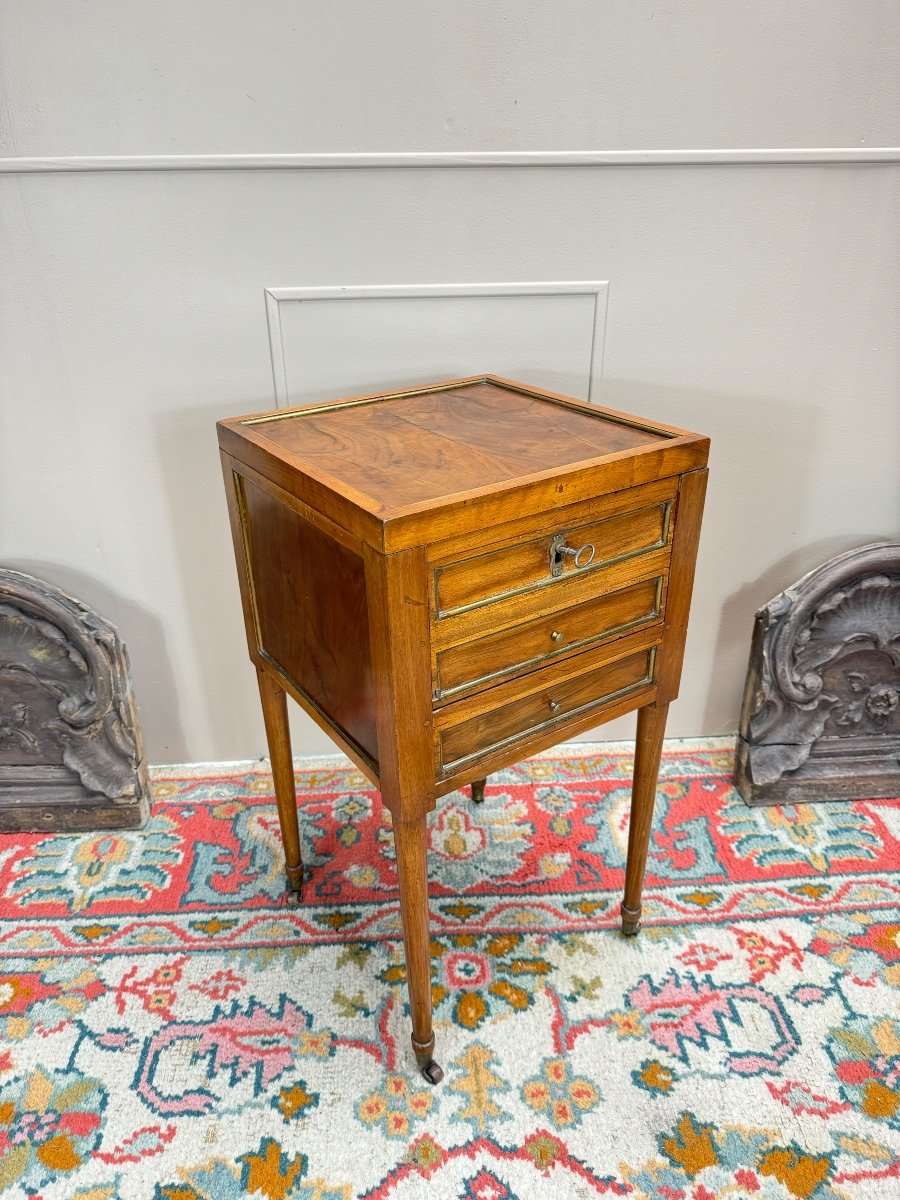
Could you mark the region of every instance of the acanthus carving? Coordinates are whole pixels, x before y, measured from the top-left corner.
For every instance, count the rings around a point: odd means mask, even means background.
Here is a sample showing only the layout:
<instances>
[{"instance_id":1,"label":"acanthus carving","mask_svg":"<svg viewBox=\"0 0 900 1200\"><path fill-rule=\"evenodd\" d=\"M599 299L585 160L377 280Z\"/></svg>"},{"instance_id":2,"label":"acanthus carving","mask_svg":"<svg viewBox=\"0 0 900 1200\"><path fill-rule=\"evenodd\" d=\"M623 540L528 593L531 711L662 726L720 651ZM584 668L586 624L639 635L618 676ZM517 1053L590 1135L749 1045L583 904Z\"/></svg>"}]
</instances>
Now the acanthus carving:
<instances>
[{"instance_id":1,"label":"acanthus carving","mask_svg":"<svg viewBox=\"0 0 900 1200\"><path fill-rule=\"evenodd\" d=\"M867 675L861 672L849 672L847 678L849 688L857 698L836 707L836 724L843 726L858 725L865 715L880 728L885 726L891 714L897 709L900 702L900 692L897 687L883 683L872 683Z\"/></svg>"},{"instance_id":2,"label":"acanthus carving","mask_svg":"<svg viewBox=\"0 0 900 1200\"><path fill-rule=\"evenodd\" d=\"M29 721L29 710L27 704L19 703L10 706L7 712L0 706L0 750L6 744L17 744L28 752L36 754L39 750L38 740L27 728Z\"/></svg>"},{"instance_id":3,"label":"acanthus carving","mask_svg":"<svg viewBox=\"0 0 900 1200\"><path fill-rule=\"evenodd\" d=\"M900 740L900 545L885 542L852 550L825 564L773 599L757 613L738 744L737 783L748 802L777 802L803 791L804 765L827 750L838 795L848 795L855 774L862 794L889 794L900 782L884 782L897 772ZM809 798L828 798L825 768L807 769ZM865 747L853 744L853 737L867 739ZM851 755L856 761L851 771L845 762Z\"/></svg>"}]
</instances>

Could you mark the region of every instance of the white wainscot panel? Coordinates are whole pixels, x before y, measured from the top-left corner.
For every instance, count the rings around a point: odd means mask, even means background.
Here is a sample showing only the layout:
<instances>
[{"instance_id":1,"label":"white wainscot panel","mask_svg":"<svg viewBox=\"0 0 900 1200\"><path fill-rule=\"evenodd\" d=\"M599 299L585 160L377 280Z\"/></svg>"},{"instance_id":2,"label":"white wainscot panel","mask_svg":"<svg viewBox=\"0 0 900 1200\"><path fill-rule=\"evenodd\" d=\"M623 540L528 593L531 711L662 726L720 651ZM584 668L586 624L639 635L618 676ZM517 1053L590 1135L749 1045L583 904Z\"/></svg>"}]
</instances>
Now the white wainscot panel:
<instances>
[{"instance_id":1,"label":"white wainscot panel","mask_svg":"<svg viewBox=\"0 0 900 1200\"><path fill-rule=\"evenodd\" d=\"M281 406L484 373L503 375L596 401L599 397L606 321L606 282L573 283L398 286L338 289L279 288L266 290L276 401Z\"/></svg>"}]
</instances>

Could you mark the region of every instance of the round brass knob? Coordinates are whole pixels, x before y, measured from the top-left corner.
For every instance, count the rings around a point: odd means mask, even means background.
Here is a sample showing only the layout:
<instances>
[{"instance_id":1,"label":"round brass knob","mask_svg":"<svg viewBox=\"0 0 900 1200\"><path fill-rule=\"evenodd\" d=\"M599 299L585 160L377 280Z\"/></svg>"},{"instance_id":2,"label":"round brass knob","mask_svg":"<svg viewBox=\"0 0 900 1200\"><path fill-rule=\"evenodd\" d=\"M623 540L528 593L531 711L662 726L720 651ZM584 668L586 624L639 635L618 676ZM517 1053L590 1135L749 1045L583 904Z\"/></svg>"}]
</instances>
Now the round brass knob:
<instances>
[{"instance_id":1,"label":"round brass knob","mask_svg":"<svg viewBox=\"0 0 900 1200\"><path fill-rule=\"evenodd\" d=\"M561 707L561 705L558 701L550 700L548 702L550 710L554 712L558 711Z\"/></svg>"},{"instance_id":2,"label":"round brass knob","mask_svg":"<svg viewBox=\"0 0 900 1200\"><path fill-rule=\"evenodd\" d=\"M565 636L562 632L557 631L553 631L550 635L552 641L557 643L564 640Z\"/></svg>"}]
</instances>

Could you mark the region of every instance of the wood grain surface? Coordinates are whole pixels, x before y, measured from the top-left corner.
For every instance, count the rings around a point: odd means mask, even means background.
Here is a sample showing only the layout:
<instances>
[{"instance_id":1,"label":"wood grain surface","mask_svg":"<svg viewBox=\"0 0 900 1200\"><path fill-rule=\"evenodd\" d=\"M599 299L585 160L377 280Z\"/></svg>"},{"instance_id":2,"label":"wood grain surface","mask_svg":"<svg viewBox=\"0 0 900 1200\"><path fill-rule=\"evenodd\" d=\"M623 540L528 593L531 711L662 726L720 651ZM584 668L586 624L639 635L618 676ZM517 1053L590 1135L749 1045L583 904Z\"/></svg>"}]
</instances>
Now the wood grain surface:
<instances>
[{"instance_id":1,"label":"wood grain surface","mask_svg":"<svg viewBox=\"0 0 900 1200\"><path fill-rule=\"evenodd\" d=\"M600 411L574 409L543 398L526 396L490 382L481 382L459 390L385 399L378 404L318 410L255 426L256 431L276 445L319 465L345 484L376 497L386 508L433 499L656 442L665 436L611 421Z\"/></svg>"}]
</instances>

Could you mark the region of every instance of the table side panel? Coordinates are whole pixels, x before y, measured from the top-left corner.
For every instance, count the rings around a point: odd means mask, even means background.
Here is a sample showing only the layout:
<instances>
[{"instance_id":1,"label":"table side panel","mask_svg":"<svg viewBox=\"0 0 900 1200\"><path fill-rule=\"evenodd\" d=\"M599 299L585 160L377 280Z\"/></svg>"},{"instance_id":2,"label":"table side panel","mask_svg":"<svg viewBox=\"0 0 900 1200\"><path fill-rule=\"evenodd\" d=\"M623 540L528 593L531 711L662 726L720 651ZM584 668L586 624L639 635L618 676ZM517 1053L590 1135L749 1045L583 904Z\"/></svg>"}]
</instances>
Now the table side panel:
<instances>
[{"instance_id":1,"label":"table side panel","mask_svg":"<svg viewBox=\"0 0 900 1200\"><path fill-rule=\"evenodd\" d=\"M239 486L251 594L261 656L270 659L338 730L344 738L360 746L373 761L378 762L374 683L368 632L368 609L363 559L255 483L240 478Z\"/></svg>"}]
</instances>

